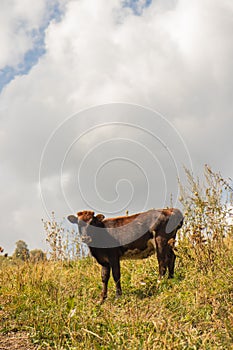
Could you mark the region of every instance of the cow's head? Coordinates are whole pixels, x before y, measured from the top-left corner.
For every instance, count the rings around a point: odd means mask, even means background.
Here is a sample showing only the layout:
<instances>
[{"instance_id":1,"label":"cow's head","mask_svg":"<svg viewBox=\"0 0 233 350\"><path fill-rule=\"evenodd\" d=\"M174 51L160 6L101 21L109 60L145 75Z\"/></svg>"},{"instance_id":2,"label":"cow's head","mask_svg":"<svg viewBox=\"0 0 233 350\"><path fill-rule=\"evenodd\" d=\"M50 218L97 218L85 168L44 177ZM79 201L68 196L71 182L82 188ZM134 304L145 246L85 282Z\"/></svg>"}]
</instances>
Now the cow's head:
<instances>
[{"instance_id":1,"label":"cow's head","mask_svg":"<svg viewBox=\"0 0 233 350\"><path fill-rule=\"evenodd\" d=\"M68 220L72 223L78 225L79 231L82 238L85 243L89 244L92 242L93 238L92 234L94 233L94 228L103 226L102 221L103 221L105 217L103 214L99 214L95 215L94 211L86 210L77 213L77 216L72 215L68 216Z\"/></svg>"},{"instance_id":2,"label":"cow's head","mask_svg":"<svg viewBox=\"0 0 233 350\"><path fill-rule=\"evenodd\" d=\"M163 211L166 212L166 221L165 219L166 226L165 233L171 235L171 236L176 234L177 230L178 230L182 227L184 218L183 215L179 209L173 208L171 208Z\"/></svg>"}]
</instances>

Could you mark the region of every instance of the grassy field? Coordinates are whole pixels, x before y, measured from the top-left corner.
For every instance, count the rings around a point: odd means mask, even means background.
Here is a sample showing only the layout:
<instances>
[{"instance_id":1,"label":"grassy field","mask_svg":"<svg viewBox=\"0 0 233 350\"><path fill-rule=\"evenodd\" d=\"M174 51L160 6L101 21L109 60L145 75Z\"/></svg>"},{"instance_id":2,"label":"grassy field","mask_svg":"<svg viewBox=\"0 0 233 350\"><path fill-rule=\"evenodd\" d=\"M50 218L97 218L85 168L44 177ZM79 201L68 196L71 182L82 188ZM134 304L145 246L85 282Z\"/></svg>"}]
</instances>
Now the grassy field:
<instances>
[{"instance_id":1,"label":"grassy field","mask_svg":"<svg viewBox=\"0 0 233 350\"><path fill-rule=\"evenodd\" d=\"M122 261L122 278L123 296L116 300L113 279L110 280L109 295L105 303L101 305L99 299L101 290L100 267L91 257L69 261L69 249L67 252L67 235L63 246L61 233L67 234L54 220L45 223L51 254L51 260L36 263L0 257L0 350L27 349L133 349L195 350L199 349L220 350L233 349L233 226L226 221L229 203L233 206L233 190L220 174L213 173L207 166L205 172L206 183L202 186L187 170L188 188L181 187L181 201L186 219L177 239L175 278L171 280L164 279L160 284L157 283L158 273L157 261L155 257L139 261ZM78 242L69 238L69 242L73 242L76 248Z\"/></svg>"},{"instance_id":2,"label":"grassy field","mask_svg":"<svg viewBox=\"0 0 233 350\"><path fill-rule=\"evenodd\" d=\"M199 270L191 257L185 256L185 244L178 252L176 272L174 280L163 280L161 284L157 285L157 261L154 257L141 261L126 261L122 263L122 283L124 294L120 299L115 299L114 282L110 283L109 297L103 305L99 305L99 295L101 290L100 269L91 257L69 264L49 261L36 264L16 262L12 264L2 258L0 273L1 280L0 301L1 336L10 332L28 334L32 343L37 345L39 349L183 349L233 349L233 253L232 247L229 242L224 254L218 258L215 267L207 271Z\"/></svg>"}]
</instances>

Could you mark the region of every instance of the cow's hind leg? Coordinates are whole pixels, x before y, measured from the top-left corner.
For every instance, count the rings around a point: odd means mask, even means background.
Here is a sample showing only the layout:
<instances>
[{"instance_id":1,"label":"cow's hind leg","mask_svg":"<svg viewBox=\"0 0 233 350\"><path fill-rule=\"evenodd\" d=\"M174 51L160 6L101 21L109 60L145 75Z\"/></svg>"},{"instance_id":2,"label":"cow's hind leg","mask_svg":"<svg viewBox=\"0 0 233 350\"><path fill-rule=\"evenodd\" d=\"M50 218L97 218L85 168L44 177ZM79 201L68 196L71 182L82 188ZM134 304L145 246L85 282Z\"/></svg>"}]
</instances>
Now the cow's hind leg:
<instances>
[{"instance_id":1,"label":"cow's hind leg","mask_svg":"<svg viewBox=\"0 0 233 350\"><path fill-rule=\"evenodd\" d=\"M115 282L116 288L116 297L118 297L122 295L122 292L120 278L120 262L118 257L116 257L112 262L111 264L113 277Z\"/></svg>"},{"instance_id":2,"label":"cow's hind leg","mask_svg":"<svg viewBox=\"0 0 233 350\"><path fill-rule=\"evenodd\" d=\"M171 246L168 244L167 260L167 264L169 273L168 278L173 278L174 276L174 272L175 262L176 256Z\"/></svg>"},{"instance_id":3,"label":"cow's hind leg","mask_svg":"<svg viewBox=\"0 0 233 350\"><path fill-rule=\"evenodd\" d=\"M101 297L101 301L103 302L107 297L108 282L110 277L110 265L104 265L106 266L102 266L101 276L102 278L103 287Z\"/></svg>"},{"instance_id":4,"label":"cow's hind leg","mask_svg":"<svg viewBox=\"0 0 233 350\"><path fill-rule=\"evenodd\" d=\"M159 280L161 280L165 274L166 273L167 265L166 257L167 243L166 239L165 239L162 237L159 236L155 238L156 244L157 256L159 267Z\"/></svg>"}]
</instances>

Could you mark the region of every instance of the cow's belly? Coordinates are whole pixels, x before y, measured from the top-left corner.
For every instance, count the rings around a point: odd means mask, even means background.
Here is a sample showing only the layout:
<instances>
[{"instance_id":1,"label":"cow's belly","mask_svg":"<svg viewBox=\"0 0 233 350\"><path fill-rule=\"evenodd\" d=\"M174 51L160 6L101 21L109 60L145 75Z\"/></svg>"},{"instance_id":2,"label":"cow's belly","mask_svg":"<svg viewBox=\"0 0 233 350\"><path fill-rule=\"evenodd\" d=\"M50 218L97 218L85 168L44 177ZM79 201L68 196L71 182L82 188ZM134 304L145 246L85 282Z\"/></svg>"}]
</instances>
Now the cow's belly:
<instances>
[{"instance_id":1,"label":"cow's belly","mask_svg":"<svg viewBox=\"0 0 233 350\"><path fill-rule=\"evenodd\" d=\"M154 239L150 239L147 243L147 246L141 249L139 248L133 248L132 246L132 249L128 248L123 254L121 257L121 260L130 259L143 259L148 257L154 254L155 252L155 246Z\"/></svg>"}]
</instances>

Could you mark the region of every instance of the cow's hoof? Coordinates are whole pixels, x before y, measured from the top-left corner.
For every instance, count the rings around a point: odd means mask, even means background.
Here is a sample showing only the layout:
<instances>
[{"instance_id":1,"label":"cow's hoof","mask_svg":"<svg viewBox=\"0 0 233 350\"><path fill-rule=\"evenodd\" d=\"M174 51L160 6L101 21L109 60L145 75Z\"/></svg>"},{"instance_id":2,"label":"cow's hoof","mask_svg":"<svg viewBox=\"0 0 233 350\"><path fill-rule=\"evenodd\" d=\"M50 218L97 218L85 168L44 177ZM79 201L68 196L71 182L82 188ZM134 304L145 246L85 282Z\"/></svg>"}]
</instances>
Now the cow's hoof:
<instances>
[{"instance_id":1,"label":"cow's hoof","mask_svg":"<svg viewBox=\"0 0 233 350\"><path fill-rule=\"evenodd\" d=\"M105 302L106 298L103 299L103 298L99 300L98 305L101 305Z\"/></svg>"},{"instance_id":2,"label":"cow's hoof","mask_svg":"<svg viewBox=\"0 0 233 350\"><path fill-rule=\"evenodd\" d=\"M122 292L117 292L115 298L118 299L122 296Z\"/></svg>"},{"instance_id":3,"label":"cow's hoof","mask_svg":"<svg viewBox=\"0 0 233 350\"><path fill-rule=\"evenodd\" d=\"M119 300L121 297L121 295L116 295L115 298L115 300Z\"/></svg>"},{"instance_id":4,"label":"cow's hoof","mask_svg":"<svg viewBox=\"0 0 233 350\"><path fill-rule=\"evenodd\" d=\"M107 298L107 296L101 296L101 300L100 298L99 303L101 306L105 301Z\"/></svg>"}]
</instances>

